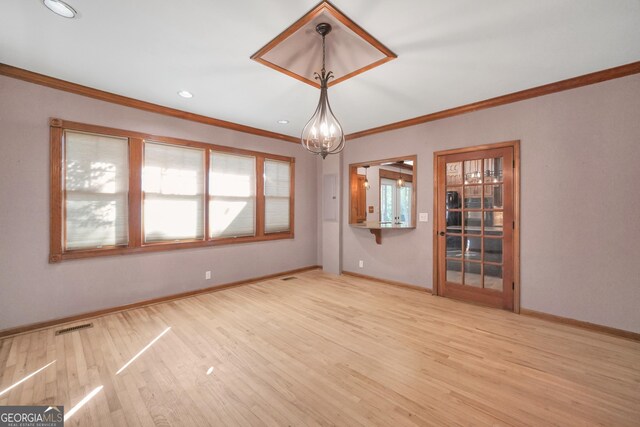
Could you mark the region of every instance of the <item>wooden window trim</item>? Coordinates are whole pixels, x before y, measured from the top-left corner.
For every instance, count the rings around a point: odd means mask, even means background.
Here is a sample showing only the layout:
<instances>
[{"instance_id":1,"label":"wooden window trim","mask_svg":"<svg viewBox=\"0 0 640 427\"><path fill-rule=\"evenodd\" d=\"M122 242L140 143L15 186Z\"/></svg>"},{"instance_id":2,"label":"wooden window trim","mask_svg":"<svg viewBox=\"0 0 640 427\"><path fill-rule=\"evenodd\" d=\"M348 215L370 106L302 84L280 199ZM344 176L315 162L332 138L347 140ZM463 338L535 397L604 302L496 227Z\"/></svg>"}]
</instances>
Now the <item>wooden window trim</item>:
<instances>
[{"instance_id":1,"label":"wooden window trim","mask_svg":"<svg viewBox=\"0 0 640 427\"><path fill-rule=\"evenodd\" d=\"M172 250L277 240L294 238L295 180L295 158L273 154L176 138L155 135L52 118L50 122L50 248L49 263L56 263L65 260ZM64 145L63 136L65 130L128 138L129 144L129 192L128 245L76 250L65 250L64 237L65 226L64 222L65 192L63 175L64 171ZM163 242L144 243L142 174L144 158L143 150L145 141L203 149L205 170L204 211L204 239ZM209 238L209 164L211 151L251 156L256 157L256 232L254 236L246 236L234 238ZM264 233L264 159L281 161L289 163L291 168L290 207L290 228L289 232Z\"/></svg>"}]
</instances>

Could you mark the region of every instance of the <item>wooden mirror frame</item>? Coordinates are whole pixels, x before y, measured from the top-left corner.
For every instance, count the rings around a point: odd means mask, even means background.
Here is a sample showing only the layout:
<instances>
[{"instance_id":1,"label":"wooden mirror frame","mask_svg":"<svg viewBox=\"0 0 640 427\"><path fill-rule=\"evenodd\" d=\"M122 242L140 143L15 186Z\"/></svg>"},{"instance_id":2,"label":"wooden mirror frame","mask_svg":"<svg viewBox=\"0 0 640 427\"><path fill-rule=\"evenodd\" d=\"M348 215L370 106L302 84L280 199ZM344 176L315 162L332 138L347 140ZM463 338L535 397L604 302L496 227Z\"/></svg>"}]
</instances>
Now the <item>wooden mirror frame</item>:
<instances>
[{"instance_id":1,"label":"wooden mirror frame","mask_svg":"<svg viewBox=\"0 0 640 427\"><path fill-rule=\"evenodd\" d=\"M417 155L407 155L398 157L355 163L349 165L349 187L350 191L349 202L349 225L361 225L367 222L357 222L357 201L358 191L357 169L365 166L380 165L384 163L403 161L413 161L412 200L412 220L410 226L401 228L415 228L417 221L417 211L418 169L418 162Z\"/></svg>"}]
</instances>

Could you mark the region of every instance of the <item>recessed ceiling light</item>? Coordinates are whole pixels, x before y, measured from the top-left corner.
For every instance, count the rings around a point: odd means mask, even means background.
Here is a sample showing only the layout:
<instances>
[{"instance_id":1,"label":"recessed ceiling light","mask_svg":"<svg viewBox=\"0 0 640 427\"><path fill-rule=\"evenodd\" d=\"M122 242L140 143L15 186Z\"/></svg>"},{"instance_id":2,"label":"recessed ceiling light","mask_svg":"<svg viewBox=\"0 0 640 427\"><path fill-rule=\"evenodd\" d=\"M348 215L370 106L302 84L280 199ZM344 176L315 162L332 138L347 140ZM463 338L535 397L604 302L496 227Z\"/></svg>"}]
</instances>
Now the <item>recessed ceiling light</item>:
<instances>
[{"instance_id":1,"label":"recessed ceiling light","mask_svg":"<svg viewBox=\"0 0 640 427\"><path fill-rule=\"evenodd\" d=\"M60 0L43 0L43 4L50 10L56 14L63 17L68 18L73 18L76 16L76 12L71 6L64 2Z\"/></svg>"},{"instance_id":2,"label":"recessed ceiling light","mask_svg":"<svg viewBox=\"0 0 640 427\"><path fill-rule=\"evenodd\" d=\"M287 120L278 120L277 123L282 124L287 124L290 122Z\"/></svg>"},{"instance_id":3,"label":"recessed ceiling light","mask_svg":"<svg viewBox=\"0 0 640 427\"><path fill-rule=\"evenodd\" d=\"M184 98L192 98L193 96L194 95L190 92L185 90L182 90L178 92L178 95Z\"/></svg>"}]
</instances>

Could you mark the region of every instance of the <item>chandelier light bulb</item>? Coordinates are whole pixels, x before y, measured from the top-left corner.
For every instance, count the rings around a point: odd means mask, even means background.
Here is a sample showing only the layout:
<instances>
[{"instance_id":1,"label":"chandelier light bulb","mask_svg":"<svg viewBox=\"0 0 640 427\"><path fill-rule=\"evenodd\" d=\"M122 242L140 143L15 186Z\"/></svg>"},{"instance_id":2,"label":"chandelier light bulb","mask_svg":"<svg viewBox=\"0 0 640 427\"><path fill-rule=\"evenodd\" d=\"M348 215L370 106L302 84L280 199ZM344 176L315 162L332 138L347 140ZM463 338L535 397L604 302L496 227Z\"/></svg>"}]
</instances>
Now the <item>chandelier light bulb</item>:
<instances>
[{"instance_id":1,"label":"chandelier light bulb","mask_svg":"<svg viewBox=\"0 0 640 427\"><path fill-rule=\"evenodd\" d=\"M365 190L369 190L370 188L370 184L368 180L368 171L369 165L365 165L364 167L365 171L365 175L364 186Z\"/></svg>"},{"instance_id":2,"label":"chandelier light bulb","mask_svg":"<svg viewBox=\"0 0 640 427\"><path fill-rule=\"evenodd\" d=\"M399 161L398 178L396 182L398 188L400 188L404 186L404 180L402 176L402 174L401 165L405 162L403 161Z\"/></svg>"}]
</instances>

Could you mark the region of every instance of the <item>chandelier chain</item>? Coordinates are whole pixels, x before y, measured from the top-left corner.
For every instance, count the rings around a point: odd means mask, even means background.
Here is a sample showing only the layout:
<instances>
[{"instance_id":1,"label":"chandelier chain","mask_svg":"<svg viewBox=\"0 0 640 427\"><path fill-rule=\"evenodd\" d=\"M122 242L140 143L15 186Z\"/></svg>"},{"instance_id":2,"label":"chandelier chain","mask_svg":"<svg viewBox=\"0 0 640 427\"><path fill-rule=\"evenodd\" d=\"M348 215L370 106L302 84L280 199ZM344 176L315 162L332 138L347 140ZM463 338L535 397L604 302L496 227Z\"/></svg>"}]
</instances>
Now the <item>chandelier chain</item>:
<instances>
[{"instance_id":1,"label":"chandelier chain","mask_svg":"<svg viewBox=\"0 0 640 427\"><path fill-rule=\"evenodd\" d=\"M324 76L325 73L325 57L326 53L325 46L325 35L323 35L322 38L323 59L322 60L322 69L321 71Z\"/></svg>"}]
</instances>

